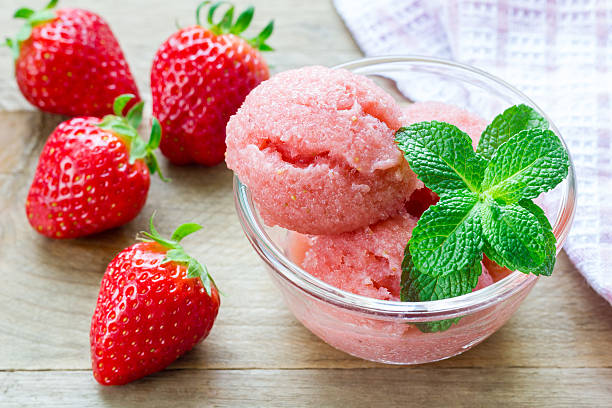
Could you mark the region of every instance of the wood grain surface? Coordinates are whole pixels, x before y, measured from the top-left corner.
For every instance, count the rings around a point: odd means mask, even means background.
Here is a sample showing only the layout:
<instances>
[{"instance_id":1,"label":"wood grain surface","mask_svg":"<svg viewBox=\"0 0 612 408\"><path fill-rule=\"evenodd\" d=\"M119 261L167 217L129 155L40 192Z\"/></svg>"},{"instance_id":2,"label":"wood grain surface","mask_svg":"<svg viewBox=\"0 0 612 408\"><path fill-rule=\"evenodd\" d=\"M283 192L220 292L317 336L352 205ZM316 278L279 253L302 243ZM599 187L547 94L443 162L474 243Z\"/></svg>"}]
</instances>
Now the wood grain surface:
<instances>
[{"instance_id":1,"label":"wood grain surface","mask_svg":"<svg viewBox=\"0 0 612 408\"><path fill-rule=\"evenodd\" d=\"M387 366L353 358L326 345L297 322L283 304L259 260L244 237L233 208L231 174L223 165L214 168L162 166L173 182L167 185L154 178L146 207L138 218L124 227L89 238L57 242L39 236L29 227L24 212L24 201L43 142L63 117L36 112L22 101L14 83L8 49L0 51L0 89L4 111L0 113L0 351L0 407L35 406L136 406L140 407L257 406L477 406L612 406L612 307L594 293L562 253L552 278L541 279L514 317L502 329L471 351L446 361L414 367ZM168 233L181 222L193 221L205 224L205 230L184 241L191 253L206 263L224 292L219 317L208 339L163 372L123 387L101 387L94 381L89 366L89 325L104 268L117 252L131 244L154 209L159 230ZM307 64L333 65L361 56L329 1L259 0L256 4L256 27L262 27L273 15L278 25L270 43L278 50L267 57L275 72ZM174 16L183 24L192 23L196 1L90 1L65 0L62 4L92 9L108 19L123 47L144 95L148 95L148 71L155 48L174 30ZM26 2L2 0L2 23L9 34L18 27L6 20L12 11Z\"/></svg>"}]
</instances>

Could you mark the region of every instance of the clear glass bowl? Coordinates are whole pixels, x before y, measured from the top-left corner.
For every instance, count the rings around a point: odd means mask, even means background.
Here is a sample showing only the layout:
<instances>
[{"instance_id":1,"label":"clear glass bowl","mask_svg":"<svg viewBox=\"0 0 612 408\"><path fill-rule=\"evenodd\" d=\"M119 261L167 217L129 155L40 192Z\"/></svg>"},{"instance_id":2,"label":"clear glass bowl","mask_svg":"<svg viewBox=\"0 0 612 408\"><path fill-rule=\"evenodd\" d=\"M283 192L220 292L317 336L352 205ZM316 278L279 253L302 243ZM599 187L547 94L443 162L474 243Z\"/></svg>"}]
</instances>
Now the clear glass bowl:
<instances>
[{"instance_id":1,"label":"clear glass bowl","mask_svg":"<svg viewBox=\"0 0 612 408\"><path fill-rule=\"evenodd\" d=\"M501 327L515 311L537 281L537 277L516 272L483 289L455 298L426 302L408 302L386 301L361 296L340 290L312 276L292 262L289 255L291 232L277 227L271 228L264 225L251 198L248 188L235 176L234 191L236 208L245 234L266 265L273 280L279 288L288 306L299 321L316 335L335 348L364 359L391 364L417 364L441 360L461 353L481 342ZM425 99L451 103L468 109L489 121L497 114L512 105L523 103L531 106L547 117L529 98L507 83L476 68L444 60L414 56L399 56L362 59L338 66L371 78L394 95L401 104ZM551 221L557 241L557 252L561 249L569 231L574 214L576 197L574 168L572 164L567 179L553 190L540 198ZM433 333L422 333L414 323L437 321L461 316L460 321L445 331ZM408 90L411 99L406 98L399 90ZM559 130L550 122L551 129L559 136Z\"/></svg>"}]
</instances>

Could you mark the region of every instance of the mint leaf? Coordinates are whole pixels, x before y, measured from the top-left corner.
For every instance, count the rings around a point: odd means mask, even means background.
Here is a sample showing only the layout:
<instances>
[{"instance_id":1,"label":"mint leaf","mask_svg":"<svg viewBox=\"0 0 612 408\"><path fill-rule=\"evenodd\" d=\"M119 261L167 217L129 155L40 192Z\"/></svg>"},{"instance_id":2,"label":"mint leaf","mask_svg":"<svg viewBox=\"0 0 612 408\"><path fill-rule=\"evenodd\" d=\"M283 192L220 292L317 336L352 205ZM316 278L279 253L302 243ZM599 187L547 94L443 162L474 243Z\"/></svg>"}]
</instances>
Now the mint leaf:
<instances>
[{"instance_id":1,"label":"mint leaf","mask_svg":"<svg viewBox=\"0 0 612 408\"><path fill-rule=\"evenodd\" d=\"M547 129L549 126L548 121L532 108L526 105L522 104L513 106L507 109L502 113L494 118L491 124L489 124L481 136L476 152L485 159L489 160L493 157L499 146L506 142L509 138L523 130L538 128Z\"/></svg>"},{"instance_id":2,"label":"mint leaf","mask_svg":"<svg viewBox=\"0 0 612 408\"><path fill-rule=\"evenodd\" d=\"M446 275L462 269L481 256L482 240L482 231L480 222L481 204L476 194L465 191L458 191L451 195L443 196L437 204L428 208L422 215L413 231L409 245L416 267L421 271L432 276Z\"/></svg>"},{"instance_id":3,"label":"mint leaf","mask_svg":"<svg viewBox=\"0 0 612 408\"><path fill-rule=\"evenodd\" d=\"M553 233L551 225L543 210L532 201L527 199L523 199L518 203L524 208L531 212L536 217L543 228L546 241L546 249L545 260L540 267L532 270L525 270L520 272L531 273L538 275L550 276L552 274L556 260L556 238Z\"/></svg>"},{"instance_id":4,"label":"mint leaf","mask_svg":"<svg viewBox=\"0 0 612 408\"><path fill-rule=\"evenodd\" d=\"M395 135L395 140L402 151L411 168L425 184L429 188L440 195L451 191L464 190L479 192L487 163L473 151L470 137L455 126L447 123L433 121L416 123L409 126L400 128Z\"/></svg>"},{"instance_id":5,"label":"mint leaf","mask_svg":"<svg viewBox=\"0 0 612 408\"><path fill-rule=\"evenodd\" d=\"M407 302L409 301L414 302L438 300L458 296L469 293L477 286L479 276L482 272L482 267L478 259L463 270L459 270L447 275L435 277L419 272L415 267L408 247L406 247L402 264L401 288L400 295L401 300ZM445 331L460 320L460 316L455 318L431 322L424 322L415 324L420 331L427 333Z\"/></svg>"},{"instance_id":6,"label":"mint leaf","mask_svg":"<svg viewBox=\"0 0 612 408\"><path fill-rule=\"evenodd\" d=\"M546 259L548 243L548 239L545 230L540 221L532 212L517 204L500 205L492 200L481 206L482 213L481 217L483 237L486 241L485 254L497 263L512 270L534 270L542 265Z\"/></svg>"},{"instance_id":7,"label":"mint leaf","mask_svg":"<svg viewBox=\"0 0 612 408\"><path fill-rule=\"evenodd\" d=\"M535 275L540 275L549 276L552 274L556 260L556 238L553 233L549 222L542 209L530 200L521 200L518 204L530 212L536 217L543 228L546 241L545 248L545 256L544 261L540 266L533 268L524 268L518 271L528 274L531 273ZM499 265L503 265L511 263L511 262L504 259L503 256L494 249L486 242L483 247L484 252L491 260Z\"/></svg>"},{"instance_id":8,"label":"mint leaf","mask_svg":"<svg viewBox=\"0 0 612 408\"><path fill-rule=\"evenodd\" d=\"M567 176L569 165L569 158L567 152L558 137L551 130L535 129L528 129L520 132L501 145L485 170L484 178L482 182L482 189L488 196L506 203L515 203L522 199L535 198L540 194L553 188Z\"/></svg>"},{"instance_id":9,"label":"mint leaf","mask_svg":"<svg viewBox=\"0 0 612 408\"><path fill-rule=\"evenodd\" d=\"M482 272L482 268L479 259L474 260L471 264L461 270L457 270L449 274L435 277L418 271L414 264L410 251L407 246L402 264L401 288L400 297L402 301L420 302L421 301L432 301L454 297L470 293L477 285L478 279Z\"/></svg>"}]
</instances>

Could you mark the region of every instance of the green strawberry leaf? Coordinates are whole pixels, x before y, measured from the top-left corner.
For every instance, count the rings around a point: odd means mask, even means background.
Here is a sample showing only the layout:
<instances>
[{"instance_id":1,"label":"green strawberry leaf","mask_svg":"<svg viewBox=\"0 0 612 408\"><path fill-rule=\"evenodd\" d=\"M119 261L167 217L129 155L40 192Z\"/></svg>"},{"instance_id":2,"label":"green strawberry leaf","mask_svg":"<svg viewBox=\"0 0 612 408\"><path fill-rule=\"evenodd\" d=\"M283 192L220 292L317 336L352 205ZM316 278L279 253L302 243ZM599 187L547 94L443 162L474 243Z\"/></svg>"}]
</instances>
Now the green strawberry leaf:
<instances>
[{"instance_id":1,"label":"green strawberry leaf","mask_svg":"<svg viewBox=\"0 0 612 408\"><path fill-rule=\"evenodd\" d=\"M186 223L178 227L173 233L171 237L171 240L179 242L185 237L189 235L202 229L201 225L194 223Z\"/></svg>"},{"instance_id":2,"label":"green strawberry leaf","mask_svg":"<svg viewBox=\"0 0 612 408\"><path fill-rule=\"evenodd\" d=\"M496 254L485 252L495 262L512 270L534 270L542 265L546 259L548 243L548 239L544 228L537 217L529 210L517 204L500 205L492 200L481 206L481 219L483 236L488 245L494 250Z\"/></svg>"},{"instance_id":3,"label":"green strawberry leaf","mask_svg":"<svg viewBox=\"0 0 612 408\"><path fill-rule=\"evenodd\" d=\"M125 107L131 100L135 98L135 95L131 94L123 94L116 97L113 104L113 111L115 115L119 117L123 117L123 111Z\"/></svg>"},{"instance_id":4,"label":"green strawberry leaf","mask_svg":"<svg viewBox=\"0 0 612 408\"><path fill-rule=\"evenodd\" d=\"M254 7L250 6L244 11L240 14L234 26L230 29L230 33L237 35L241 34L243 32L247 29L251 22L254 14Z\"/></svg>"},{"instance_id":5,"label":"green strawberry leaf","mask_svg":"<svg viewBox=\"0 0 612 408\"><path fill-rule=\"evenodd\" d=\"M510 107L502 113L495 117L482 134L476 151L484 158L488 160L492 158L499 147L511 137L523 130L537 128L548 129L549 125L547 120L542 117L539 113L532 108L523 104Z\"/></svg>"},{"instance_id":6,"label":"green strawberry leaf","mask_svg":"<svg viewBox=\"0 0 612 408\"><path fill-rule=\"evenodd\" d=\"M16 39L18 43L21 43L25 41L30 37L32 30L32 25L28 24L24 24L20 29L16 35Z\"/></svg>"},{"instance_id":7,"label":"green strawberry leaf","mask_svg":"<svg viewBox=\"0 0 612 408\"><path fill-rule=\"evenodd\" d=\"M45 10L35 12L28 18L29 22L33 27L38 25L47 21L53 20L56 16L56 15L55 11L49 9L45 9Z\"/></svg>"},{"instance_id":8,"label":"green strawberry leaf","mask_svg":"<svg viewBox=\"0 0 612 408\"><path fill-rule=\"evenodd\" d=\"M197 6L196 13L196 21L198 25L202 26L200 15L204 7L210 5L207 15L207 19L208 27L215 35L228 34L239 36L249 27L254 15L254 9L251 5L239 15L235 23L233 21L235 7L229 2L225 1L221 1L213 3L210 1L204 1ZM270 21L258 35L250 39L243 37L251 46L262 51L271 51L274 49L264 42L271 36L274 26L274 21ZM214 14L222 5L226 5L228 8L219 22L215 22Z\"/></svg>"},{"instance_id":9,"label":"green strawberry leaf","mask_svg":"<svg viewBox=\"0 0 612 408\"><path fill-rule=\"evenodd\" d=\"M509 204L516 203L522 199L531 199L553 188L567 176L569 165L569 157L567 152L559 139L552 131L536 128L519 132L499 147L485 171L482 188L486 196Z\"/></svg>"},{"instance_id":10,"label":"green strawberry leaf","mask_svg":"<svg viewBox=\"0 0 612 408\"><path fill-rule=\"evenodd\" d=\"M135 129L138 129L142 120L144 102L142 101L134 105L129 111L125 117L129 125Z\"/></svg>"},{"instance_id":11,"label":"green strawberry leaf","mask_svg":"<svg viewBox=\"0 0 612 408\"><path fill-rule=\"evenodd\" d=\"M57 4L57 0L51 0L43 10L35 11L29 8L20 8L13 14L13 18L25 20L15 38L7 38L5 42L7 46L11 49L15 61L19 57L21 44L27 40L30 36L34 27L55 19L56 15L55 11L51 10Z\"/></svg>"},{"instance_id":12,"label":"green strawberry leaf","mask_svg":"<svg viewBox=\"0 0 612 408\"><path fill-rule=\"evenodd\" d=\"M161 126L158 120L154 116L152 120L151 133L148 143L141 139L136 128L141 124L143 107L144 103L140 102L134 105L125 116L122 113L126 106L135 96L131 94L125 94L117 97L114 102L113 109L116 115L106 115L97 126L120 135L125 142L129 147L129 163L132 164L137 160L144 160L151 174L157 173L162 181L166 182L171 181L164 177L154 152L159 146L161 139Z\"/></svg>"},{"instance_id":13,"label":"green strawberry leaf","mask_svg":"<svg viewBox=\"0 0 612 408\"><path fill-rule=\"evenodd\" d=\"M395 135L395 140L402 151L411 168L425 184L428 187L439 195L452 191L461 190L467 190L479 193L487 162L476 154L473 150L470 137L455 126L441 122L432 121L416 123L399 129Z\"/></svg>"},{"instance_id":14,"label":"green strawberry leaf","mask_svg":"<svg viewBox=\"0 0 612 408\"><path fill-rule=\"evenodd\" d=\"M458 270L448 275L434 277L430 275L419 272L416 268L412 259L408 246L407 246L404 254L404 258L402 264L402 270L400 296L401 301L410 302L432 301L449 298L462 295L469 293L477 286L479 277L482 272L482 269L479 258L462 270ZM417 328L421 331L427 333L445 331L460 320L460 316L455 318L431 322L416 323Z\"/></svg>"},{"instance_id":15,"label":"green strawberry leaf","mask_svg":"<svg viewBox=\"0 0 612 408\"><path fill-rule=\"evenodd\" d=\"M34 14L34 10L33 10L29 8L20 8L14 13L13 18L20 18L27 19L32 15Z\"/></svg>"},{"instance_id":16,"label":"green strawberry leaf","mask_svg":"<svg viewBox=\"0 0 612 408\"><path fill-rule=\"evenodd\" d=\"M173 262L187 266L187 278L200 278L208 295L211 296L211 284L216 286L206 267L201 264L194 258L189 255L179 243L185 237L201 229L201 225L193 223L189 223L181 225L175 230L170 239L163 238L154 227L154 218L155 214L154 212L149 221L150 227L150 232L141 232L139 239L145 242L156 242L168 249L162 263L166 263Z\"/></svg>"},{"instance_id":17,"label":"green strawberry leaf","mask_svg":"<svg viewBox=\"0 0 612 408\"><path fill-rule=\"evenodd\" d=\"M442 196L437 204L428 208L422 215L412 233L412 237L409 244L414 263L419 270L432 276L440 276L450 274L464 268L475 260L481 257L482 241L482 234L480 221L481 205L476 194L464 191L458 191L452 195Z\"/></svg>"}]
</instances>

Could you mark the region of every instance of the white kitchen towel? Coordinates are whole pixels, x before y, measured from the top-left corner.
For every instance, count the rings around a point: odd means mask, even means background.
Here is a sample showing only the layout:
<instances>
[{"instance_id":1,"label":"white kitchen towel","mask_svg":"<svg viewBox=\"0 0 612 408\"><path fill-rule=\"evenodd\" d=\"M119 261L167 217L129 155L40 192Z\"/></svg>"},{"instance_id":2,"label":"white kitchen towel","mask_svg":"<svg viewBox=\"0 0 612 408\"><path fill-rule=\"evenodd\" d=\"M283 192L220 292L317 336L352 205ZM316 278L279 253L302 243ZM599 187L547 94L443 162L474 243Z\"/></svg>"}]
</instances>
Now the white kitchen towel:
<instances>
[{"instance_id":1,"label":"white kitchen towel","mask_svg":"<svg viewBox=\"0 0 612 408\"><path fill-rule=\"evenodd\" d=\"M366 56L413 54L441 57L473 65L496 75L516 86L528 95L551 117L567 142L575 164L578 182L578 204L572 230L565 244L567 254L594 289L612 304L612 118L612 0L334 0L337 10Z\"/></svg>"}]
</instances>

